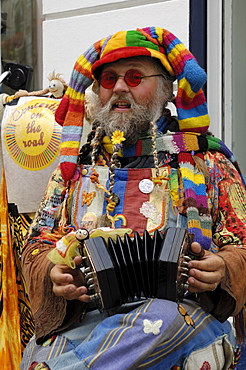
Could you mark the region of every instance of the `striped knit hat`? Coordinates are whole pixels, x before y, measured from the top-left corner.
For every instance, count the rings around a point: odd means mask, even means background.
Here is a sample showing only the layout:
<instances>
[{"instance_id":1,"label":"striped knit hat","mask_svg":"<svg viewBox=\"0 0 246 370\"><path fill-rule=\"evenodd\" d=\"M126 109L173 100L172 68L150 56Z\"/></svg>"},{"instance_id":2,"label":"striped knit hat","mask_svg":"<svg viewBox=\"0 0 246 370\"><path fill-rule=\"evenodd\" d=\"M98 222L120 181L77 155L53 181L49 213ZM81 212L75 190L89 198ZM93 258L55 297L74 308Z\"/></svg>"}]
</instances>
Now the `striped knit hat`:
<instances>
[{"instance_id":1,"label":"striped knit hat","mask_svg":"<svg viewBox=\"0 0 246 370\"><path fill-rule=\"evenodd\" d=\"M181 131L191 131L201 133L205 133L209 126L209 119L205 97L202 88L206 80L206 74L203 69L199 66L195 58L185 47L176 36L164 29L156 27L145 27L147 28L127 31L121 31L97 42L82 55L78 58L73 69L70 82L65 94L55 114L56 121L63 126L60 153L60 163L62 175L65 181L71 179L74 173L76 166L82 132L84 113L84 97L86 88L91 85L94 79L94 74L96 69L106 63L111 63L123 58L127 58L137 56L145 56L157 58L171 75L176 77L178 81L178 87L176 103L179 126Z\"/></svg>"}]
</instances>

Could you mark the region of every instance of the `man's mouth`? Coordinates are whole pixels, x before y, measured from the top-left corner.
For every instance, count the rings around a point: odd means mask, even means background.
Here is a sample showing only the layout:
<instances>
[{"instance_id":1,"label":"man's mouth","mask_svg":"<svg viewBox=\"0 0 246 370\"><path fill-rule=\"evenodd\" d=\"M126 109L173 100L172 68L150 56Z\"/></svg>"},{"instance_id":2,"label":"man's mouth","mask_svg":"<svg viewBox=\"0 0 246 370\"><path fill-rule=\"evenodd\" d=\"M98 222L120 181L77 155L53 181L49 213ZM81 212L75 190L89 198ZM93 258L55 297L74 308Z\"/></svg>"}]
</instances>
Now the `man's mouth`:
<instances>
[{"instance_id":1,"label":"man's mouth","mask_svg":"<svg viewBox=\"0 0 246 370\"><path fill-rule=\"evenodd\" d=\"M131 104L127 101L115 101L112 106L113 110L119 111L123 111L131 109Z\"/></svg>"}]
</instances>

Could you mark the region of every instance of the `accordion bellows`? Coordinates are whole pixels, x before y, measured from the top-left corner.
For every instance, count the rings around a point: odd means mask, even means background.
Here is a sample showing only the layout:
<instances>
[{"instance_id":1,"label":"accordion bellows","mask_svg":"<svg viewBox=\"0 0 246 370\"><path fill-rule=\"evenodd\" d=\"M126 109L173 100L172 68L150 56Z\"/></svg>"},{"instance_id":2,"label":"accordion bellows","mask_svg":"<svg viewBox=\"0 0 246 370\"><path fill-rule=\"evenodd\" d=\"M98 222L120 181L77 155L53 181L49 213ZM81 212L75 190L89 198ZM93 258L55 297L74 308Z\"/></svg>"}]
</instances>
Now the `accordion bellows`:
<instances>
[{"instance_id":1,"label":"accordion bellows","mask_svg":"<svg viewBox=\"0 0 246 370\"><path fill-rule=\"evenodd\" d=\"M137 301L152 297L166 299L174 301L182 301L186 287L187 279L189 275L184 272L190 252L191 235L185 229L177 228L168 228L165 232L155 231L154 235L150 236L146 230L141 237L136 231L131 239L127 233L123 238L117 237L116 242L109 238L107 242L102 238L98 237L86 240L84 244L84 257L85 271L89 292L95 300L99 311L115 309L125 303Z\"/></svg>"}]
</instances>

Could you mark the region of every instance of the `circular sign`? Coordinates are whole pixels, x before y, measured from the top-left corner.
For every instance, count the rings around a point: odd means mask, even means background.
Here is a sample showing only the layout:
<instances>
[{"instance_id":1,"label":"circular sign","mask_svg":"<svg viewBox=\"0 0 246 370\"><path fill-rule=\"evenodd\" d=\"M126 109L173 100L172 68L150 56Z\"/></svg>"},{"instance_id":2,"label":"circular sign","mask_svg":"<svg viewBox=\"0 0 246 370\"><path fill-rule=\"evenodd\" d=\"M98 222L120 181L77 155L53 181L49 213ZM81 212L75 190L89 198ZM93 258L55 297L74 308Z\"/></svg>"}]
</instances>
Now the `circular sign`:
<instances>
[{"instance_id":1,"label":"circular sign","mask_svg":"<svg viewBox=\"0 0 246 370\"><path fill-rule=\"evenodd\" d=\"M47 167L55 160L59 153L61 134L61 126L56 123L54 118L54 114L60 102L45 98L43 99L34 99L27 102L22 105L16 107L11 113L5 124L3 131L5 145L9 154L15 163L21 167L28 170L34 171L43 169Z\"/></svg>"}]
</instances>

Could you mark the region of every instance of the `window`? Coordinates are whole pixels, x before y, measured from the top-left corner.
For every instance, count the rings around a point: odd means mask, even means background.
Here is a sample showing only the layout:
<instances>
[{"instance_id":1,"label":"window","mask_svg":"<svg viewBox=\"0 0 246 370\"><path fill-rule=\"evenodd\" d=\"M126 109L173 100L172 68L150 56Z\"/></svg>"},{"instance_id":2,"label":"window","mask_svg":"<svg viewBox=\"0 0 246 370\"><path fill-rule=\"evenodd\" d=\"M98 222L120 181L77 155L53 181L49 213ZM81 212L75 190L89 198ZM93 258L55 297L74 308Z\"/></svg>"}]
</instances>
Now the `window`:
<instances>
[{"instance_id":1,"label":"window","mask_svg":"<svg viewBox=\"0 0 246 370\"><path fill-rule=\"evenodd\" d=\"M32 67L34 72L32 78L31 85L29 90L31 91L40 89L39 82L40 80L39 75L41 59L40 55L41 43L37 40L42 31L37 28L41 28L41 18L38 14L38 10L42 0L1 0L1 51L2 71L4 71L5 64L10 62L14 63L18 63ZM2 91L11 94L16 92L2 84Z\"/></svg>"}]
</instances>

